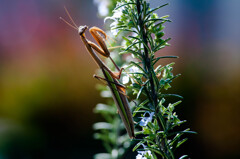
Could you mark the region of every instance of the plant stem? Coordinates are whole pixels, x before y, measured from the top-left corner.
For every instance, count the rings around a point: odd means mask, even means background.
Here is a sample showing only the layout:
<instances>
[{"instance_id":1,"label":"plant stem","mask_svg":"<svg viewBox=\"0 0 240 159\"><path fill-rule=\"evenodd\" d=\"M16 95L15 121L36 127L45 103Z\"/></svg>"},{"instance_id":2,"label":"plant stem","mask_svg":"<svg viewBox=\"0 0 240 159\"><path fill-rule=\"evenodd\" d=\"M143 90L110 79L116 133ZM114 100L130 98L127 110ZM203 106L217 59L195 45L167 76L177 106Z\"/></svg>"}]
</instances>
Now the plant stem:
<instances>
[{"instance_id":1,"label":"plant stem","mask_svg":"<svg viewBox=\"0 0 240 159\"><path fill-rule=\"evenodd\" d=\"M144 49L144 53L143 64L144 68L148 74L149 82L150 82L151 92L150 92L155 110L155 114L159 127L159 129L164 131L165 123L163 119L159 119L158 114L159 114L158 101L157 93L155 90L155 85L153 79L153 66L151 66L151 60L149 56L148 47L147 49L148 44L146 30L144 29L143 18L142 20L141 9L140 0L138 0L136 1L138 14L139 20L138 18L138 23L140 30L141 35L143 42L146 45L143 45ZM162 141L160 145L159 145L162 149L168 158L169 158L168 156L169 152L172 157L174 159L174 156L170 149L166 149L167 147L165 140L166 139L162 139Z\"/></svg>"}]
</instances>

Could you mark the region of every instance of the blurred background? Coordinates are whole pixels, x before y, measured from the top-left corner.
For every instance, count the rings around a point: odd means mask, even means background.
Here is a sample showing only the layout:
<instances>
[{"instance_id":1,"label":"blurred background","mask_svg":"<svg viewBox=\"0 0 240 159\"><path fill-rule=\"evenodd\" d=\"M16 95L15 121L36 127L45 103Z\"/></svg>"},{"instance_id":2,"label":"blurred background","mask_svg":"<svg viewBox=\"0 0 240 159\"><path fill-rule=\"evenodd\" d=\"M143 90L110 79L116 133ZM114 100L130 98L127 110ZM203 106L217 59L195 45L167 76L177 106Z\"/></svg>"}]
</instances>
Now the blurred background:
<instances>
[{"instance_id":1,"label":"blurred background","mask_svg":"<svg viewBox=\"0 0 240 159\"><path fill-rule=\"evenodd\" d=\"M99 82L92 78L97 66L87 53L78 36L77 32L59 20L60 16L67 17L63 6L67 7L78 25L96 26L103 28L104 23L97 15L98 6L94 5L92 0L20 0L0 0L0 159L35 159L39 158L64 159L92 158L93 154L104 150L100 142L93 140L92 124L102 119L92 112L97 103L104 101L94 87ZM169 14L173 22L167 24L165 30L166 36L173 38L170 42L171 46L162 50L157 54L181 56L175 62L174 73L182 73L181 77L174 81L171 91L184 97L183 103L177 109L180 118L189 121L184 126L198 132L198 135L190 135L187 143L179 149L178 154L188 154L192 158L219 159L223 158L234 159L240 158L240 122L239 118L240 108L240 0L234 0L153 0L151 5L156 6L169 1L170 5L158 11L159 16ZM88 33L89 39L93 40ZM166 60L162 63L171 62Z\"/></svg>"}]
</instances>

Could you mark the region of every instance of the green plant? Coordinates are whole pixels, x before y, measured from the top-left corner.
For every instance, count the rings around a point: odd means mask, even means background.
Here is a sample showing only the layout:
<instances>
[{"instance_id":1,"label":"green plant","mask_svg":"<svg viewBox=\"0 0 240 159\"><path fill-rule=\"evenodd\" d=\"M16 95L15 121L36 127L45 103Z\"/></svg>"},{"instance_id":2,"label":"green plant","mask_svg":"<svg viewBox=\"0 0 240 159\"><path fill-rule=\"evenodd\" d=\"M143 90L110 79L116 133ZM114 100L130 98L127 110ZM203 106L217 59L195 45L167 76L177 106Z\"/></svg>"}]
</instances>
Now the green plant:
<instances>
[{"instance_id":1,"label":"green plant","mask_svg":"<svg viewBox=\"0 0 240 159\"><path fill-rule=\"evenodd\" d=\"M137 104L134 108L133 117L135 115L136 129L140 130L136 134L136 138L137 144L134 146L133 151L137 150L138 154L137 158L161 158L172 159L176 158L174 151L188 139L181 137L185 134L191 134L195 133L189 129L181 130L175 128L186 122L185 120L180 120L175 111L176 106L181 103L181 100L177 100L172 103L168 102L170 97L174 97L182 99L182 97L176 94L171 94L165 93L171 86L171 82L179 75L173 75L172 71L174 63L171 63L164 66L158 64L159 61L164 58L177 58L177 56L164 56L156 57L155 53L160 50L169 45L168 42L170 38L165 39L163 30L164 28L164 23L170 22L167 16L158 17L155 11L169 4L167 4L151 9L149 3L145 0L119 0L115 8L111 17L104 18L112 21L110 28L113 34L122 37L124 47L120 53L121 54L130 54L133 58L128 62L121 62L121 64L125 65L125 71L128 72L124 74L123 81L128 88L127 91L132 93L136 96L131 96L131 99L136 98L135 100ZM187 157L187 155L182 155L180 159ZM113 125L115 123L106 120ZM116 129L112 129L108 131L113 131ZM115 117L112 121L116 121ZM105 113L103 116L107 116ZM107 109L105 111L106 114Z\"/></svg>"}]
</instances>

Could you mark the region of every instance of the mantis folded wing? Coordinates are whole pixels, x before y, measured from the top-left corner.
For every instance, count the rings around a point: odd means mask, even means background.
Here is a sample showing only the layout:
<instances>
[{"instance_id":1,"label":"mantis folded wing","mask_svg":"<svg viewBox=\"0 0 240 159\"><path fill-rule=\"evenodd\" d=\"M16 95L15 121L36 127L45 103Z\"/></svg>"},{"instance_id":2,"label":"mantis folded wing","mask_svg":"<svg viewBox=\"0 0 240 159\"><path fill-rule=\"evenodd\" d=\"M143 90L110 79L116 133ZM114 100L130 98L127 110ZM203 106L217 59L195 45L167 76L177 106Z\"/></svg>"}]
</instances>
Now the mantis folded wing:
<instances>
[{"instance_id":1,"label":"mantis folded wing","mask_svg":"<svg viewBox=\"0 0 240 159\"><path fill-rule=\"evenodd\" d=\"M132 115L125 92L125 87L119 83L118 79L119 80L121 75L122 69L119 69L115 62L111 59L110 54L110 53L106 46L105 41L107 36L105 32L97 27L93 27L88 30L97 42L100 47L99 47L95 44L92 42L87 40L85 36L85 31L86 31L88 27L87 26L83 26L77 27L76 25L69 14L67 10L66 11L67 13L74 26L67 22L63 19L67 24L76 29L77 29L80 36L86 48L94 60L103 72L104 78L102 78L95 76L96 78L106 80L107 84L111 91L113 98L118 110L118 112L125 126L127 132L130 138L135 138L134 129L134 124ZM113 63L114 64L118 71L117 73L113 73L98 56L94 51L94 50L100 54L105 57L110 58ZM105 37L103 37L98 33L100 33Z\"/></svg>"}]
</instances>

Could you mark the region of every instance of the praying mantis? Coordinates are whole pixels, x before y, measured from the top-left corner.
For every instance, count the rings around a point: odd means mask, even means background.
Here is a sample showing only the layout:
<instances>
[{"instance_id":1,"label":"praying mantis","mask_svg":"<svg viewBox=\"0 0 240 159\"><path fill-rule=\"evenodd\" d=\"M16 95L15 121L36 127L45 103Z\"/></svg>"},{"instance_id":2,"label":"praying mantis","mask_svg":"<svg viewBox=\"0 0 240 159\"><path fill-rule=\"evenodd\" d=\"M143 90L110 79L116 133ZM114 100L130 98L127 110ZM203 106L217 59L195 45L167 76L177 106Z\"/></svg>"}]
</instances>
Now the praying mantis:
<instances>
[{"instance_id":1,"label":"praying mantis","mask_svg":"<svg viewBox=\"0 0 240 159\"><path fill-rule=\"evenodd\" d=\"M119 80L120 79L123 68L119 69L119 68L113 60L110 55L110 53L105 43L106 38L107 40L107 36L104 31L97 27L91 27L89 30L90 34L91 34L98 44L98 45L86 39L85 33L88 28L85 24L85 26L80 26L78 27L70 15L67 9L65 7L65 10L72 24L71 24L64 19L60 17L63 21L71 27L77 30L80 37L88 52L102 71L104 78L94 75L95 78L106 81L108 86L111 90L112 96L117 107L118 112L123 122L125 127L128 134L131 139L135 138L134 129L134 123L132 115L126 95L125 96L126 91L125 86L120 83ZM110 59L118 71L119 72L112 72L99 57L96 53L96 52L105 57Z\"/></svg>"}]
</instances>

